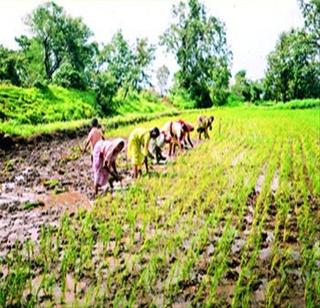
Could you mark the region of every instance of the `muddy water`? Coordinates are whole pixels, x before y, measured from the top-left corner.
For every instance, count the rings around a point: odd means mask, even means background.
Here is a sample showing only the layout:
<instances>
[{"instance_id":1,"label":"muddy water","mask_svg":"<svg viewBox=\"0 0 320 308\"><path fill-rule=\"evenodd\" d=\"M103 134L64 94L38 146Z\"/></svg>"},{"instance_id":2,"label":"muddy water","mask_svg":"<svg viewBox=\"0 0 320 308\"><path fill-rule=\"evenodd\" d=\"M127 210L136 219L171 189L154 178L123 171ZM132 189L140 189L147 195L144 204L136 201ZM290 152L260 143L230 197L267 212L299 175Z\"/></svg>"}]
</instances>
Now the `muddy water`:
<instances>
[{"instance_id":1,"label":"muddy water","mask_svg":"<svg viewBox=\"0 0 320 308\"><path fill-rule=\"evenodd\" d=\"M65 140L44 140L33 144L21 145L12 152L0 155L0 254L4 255L14 244L16 240L22 242L30 238L37 241L42 225L48 225L57 226L62 213L77 211L81 206L89 210L94 202L93 175L91 167L91 158L89 153L82 154L79 146L83 147L85 137ZM119 172L123 180L114 184L113 192L126 190L132 181L129 169L130 167L126 159L126 150L119 155L117 163ZM154 167L155 172L161 172L167 167L164 165ZM108 185L100 190L100 195L112 190Z\"/></svg>"},{"instance_id":2,"label":"muddy water","mask_svg":"<svg viewBox=\"0 0 320 308\"><path fill-rule=\"evenodd\" d=\"M0 174L0 252L3 256L14 244L16 240L22 242L27 239L37 240L42 226L47 225L56 226L63 212L75 212L79 207L90 208L94 200L90 153L82 154L79 147L83 143L83 139L77 138L72 140L61 141L41 142L33 147L25 146L18 149L1 157ZM128 185L128 174L124 174L123 183L114 185L116 189L120 189ZM126 165L124 152L120 158L120 171ZM105 187L102 193L109 188Z\"/></svg>"}]
</instances>

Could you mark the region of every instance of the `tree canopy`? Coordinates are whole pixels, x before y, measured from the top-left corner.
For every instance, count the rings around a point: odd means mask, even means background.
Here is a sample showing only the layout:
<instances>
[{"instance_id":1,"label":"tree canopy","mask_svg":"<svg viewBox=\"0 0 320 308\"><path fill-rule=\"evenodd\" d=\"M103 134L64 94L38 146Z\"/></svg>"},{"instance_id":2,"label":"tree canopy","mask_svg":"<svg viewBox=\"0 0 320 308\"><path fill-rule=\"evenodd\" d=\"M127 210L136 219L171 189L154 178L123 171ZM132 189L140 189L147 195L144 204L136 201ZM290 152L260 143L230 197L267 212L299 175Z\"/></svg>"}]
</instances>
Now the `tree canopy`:
<instances>
[{"instance_id":1,"label":"tree canopy","mask_svg":"<svg viewBox=\"0 0 320 308\"><path fill-rule=\"evenodd\" d=\"M320 4L315 1L306 2L298 0L305 20L305 27L302 29L293 29L287 32L281 34L274 50L268 55L268 65L264 81L265 91L265 98L274 99L278 101L287 101L293 99L320 97Z\"/></svg>"},{"instance_id":2,"label":"tree canopy","mask_svg":"<svg viewBox=\"0 0 320 308\"><path fill-rule=\"evenodd\" d=\"M168 89L169 69L165 64L156 70L151 70L157 47L144 38L137 38L133 43L128 41L120 30L115 33L110 41L101 46L93 40L93 33L81 18L76 18L68 15L64 8L52 1L41 4L25 18L25 22L31 34L15 37L20 49L11 50L0 44L0 81L23 87L42 86L52 83L68 88L89 89L96 91L97 108L104 114L110 113L115 105L125 100L130 91L137 92L152 87L151 72L155 72L155 77L162 95L167 94L172 100L176 97L178 102L187 101L188 108L221 105L233 99L252 102L258 101L262 98L278 101L287 101L293 99L320 97L320 2L316 0L296 0L304 18L304 27L281 33L273 51L267 56L267 68L262 80L249 80L245 68L241 70L235 75L235 84L229 86L232 53L227 44L225 24L221 20L208 14L206 7L198 0L183 0L172 7L173 21L160 37L159 44L165 47L167 52L175 56L178 68L174 75L174 84Z\"/></svg>"},{"instance_id":3,"label":"tree canopy","mask_svg":"<svg viewBox=\"0 0 320 308\"><path fill-rule=\"evenodd\" d=\"M229 68L231 58L231 54L227 45L225 28L223 23L215 17L207 15L205 6L197 0L189 0L188 3L182 2L172 8L174 21L161 37L161 44L167 47L167 50L175 55L179 68L175 76L178 86L183 88L190 92L191 97L196 101L198 107L208 107L213 105L211 89L217 90L218 89L222 91L228 87L229 76L231 76ZM216 99L223 100L223 98L216 94ZM221 103L220 101L215 103Z\"/></svg>"}]
</instances>

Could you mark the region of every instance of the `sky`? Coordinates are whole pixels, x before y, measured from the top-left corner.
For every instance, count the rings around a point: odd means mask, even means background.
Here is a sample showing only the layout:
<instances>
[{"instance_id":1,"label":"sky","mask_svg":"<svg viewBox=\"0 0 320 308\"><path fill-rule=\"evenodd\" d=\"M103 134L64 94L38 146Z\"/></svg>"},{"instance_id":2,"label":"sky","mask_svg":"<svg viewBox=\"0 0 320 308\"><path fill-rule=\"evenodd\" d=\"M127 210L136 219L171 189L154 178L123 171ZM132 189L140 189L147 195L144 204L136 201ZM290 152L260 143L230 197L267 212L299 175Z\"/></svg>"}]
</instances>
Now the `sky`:
<instances>
[{"instance_id":1,"label":"sky","mask_svg":"<svg viewBox=\"0 0 320 308\"><path fill-rule=\"evenodd\" d=\"M267 65L267 56L274 48L280 33L289 30L293 27L302 27L303 19L296 0L203 0L209 14L217 17L225 23L228 44L233 53L232 70L233 75L241 69L246 69L247 77L253 80L263 78ZM94 39L99 43L108 43L117 30L122 29L124 36L129 42L134 43L137 37L147 37L151 43L158 44L159 37L168 27L172 21L171 10L173 5L179 2L174 0L56 0L55 2L64 7L68 15L76 17L81 17L94 34ZM28 34L28 30L23 22L23 18L39 5L46 1L40 0L0 0L0 43L8 48L17 48L14 38L22 34ZM158 48L156 55L156 60L153 65L154 71L164 64L169 68L172 76L177 67L173 56L165 52L164 48Z\"/></svg>"}]
</instances>

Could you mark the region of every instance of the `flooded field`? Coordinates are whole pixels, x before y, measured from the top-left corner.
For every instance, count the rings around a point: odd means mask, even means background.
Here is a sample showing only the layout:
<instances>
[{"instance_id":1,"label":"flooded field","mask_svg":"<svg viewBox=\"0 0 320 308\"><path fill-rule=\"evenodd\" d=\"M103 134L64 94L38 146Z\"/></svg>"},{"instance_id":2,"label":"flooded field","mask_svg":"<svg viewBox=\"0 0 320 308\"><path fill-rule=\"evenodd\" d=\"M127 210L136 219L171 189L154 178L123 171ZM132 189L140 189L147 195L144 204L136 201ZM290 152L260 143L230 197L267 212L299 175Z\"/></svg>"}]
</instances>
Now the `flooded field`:
<instances>
[{"instance_id":1,"label":"flooded field","mask_svg":"<svg viewBox=\"0 0 320 308\"><path fill-rule=\"evenodd\" d=\"M148 176L132 181L124 152L120 156L119 169L124 178L123 183L117 183L113 192L106 186L95 199L93 195L92 174L89 152L83 156L79 150L82 138L40 143L32 148L22 147L6 155L1 168L0 225L1 268L0 281L0 305L59 305L63 304L83 306L171 306L176 307L199 306L234 307L245 306L312 307L320 305L320 208L319 159L320 147L319 124L316 120L317 114L311 112L245 110L236 115L227 109L216 114L217 121L221 121L221 133L215 125L210 140L205 140L192 149L159 166L155 165ZM197 115L187 114L183 117L194 123ZM163 125L159 119L149 125Z\"/></svg>"}]
</instances>

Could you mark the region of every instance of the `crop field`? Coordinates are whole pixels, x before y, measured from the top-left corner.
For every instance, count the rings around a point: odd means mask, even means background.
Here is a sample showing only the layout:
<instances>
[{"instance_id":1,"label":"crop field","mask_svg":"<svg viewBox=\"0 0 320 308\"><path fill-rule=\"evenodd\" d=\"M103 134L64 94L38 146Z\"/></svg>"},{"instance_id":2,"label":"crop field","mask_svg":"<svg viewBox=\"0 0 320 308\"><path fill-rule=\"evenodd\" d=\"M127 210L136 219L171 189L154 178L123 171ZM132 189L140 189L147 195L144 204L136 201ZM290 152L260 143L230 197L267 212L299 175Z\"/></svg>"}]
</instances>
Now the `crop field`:
<instances>
[{"instance_id":1,"label":"crop field","mask_svg":"<svg viewBox=\"0 0 320 308\"><path fill-rule=\"evenodd\" d=\"M60 217L60 223L54 226L44 223L37 239L14 244L0 260L0 306L52 306L64 304L83 307L132 306L160 306L187 307L191 306L242 307L320 307L320 110L271 110L260 108L213 109L215 120L210 140L201 140L195 148L179 154L165 165L153 167L150 174L130 183L127 188L100 195L92 206L82 208L71 214L67 212ZM105 135L127 137L134 126L130 125L107 131ZM191 112L178 116L195 124L199 113ZM147 127L164 124L169 118L161 118L139 125ZM119 165L120 171L129 166L123 157ZM69 164L76 164L76 157ZM37 210L25 208L25 212Z\"/></svg>"}]
</instances>

